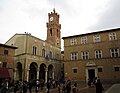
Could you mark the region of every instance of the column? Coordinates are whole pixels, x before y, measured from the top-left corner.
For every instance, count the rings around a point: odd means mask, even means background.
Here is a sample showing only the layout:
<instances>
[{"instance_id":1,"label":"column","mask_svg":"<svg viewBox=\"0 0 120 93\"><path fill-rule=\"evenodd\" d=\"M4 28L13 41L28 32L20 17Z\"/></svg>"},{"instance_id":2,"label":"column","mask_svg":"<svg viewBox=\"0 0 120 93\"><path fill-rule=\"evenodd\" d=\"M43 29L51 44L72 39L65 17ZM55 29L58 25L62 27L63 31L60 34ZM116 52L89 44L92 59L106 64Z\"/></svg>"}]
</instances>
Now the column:
<instances>
[{"instance_id":1,"label":"column","mask_svg":"<svg viewBox=\"0 0 120 93\"><path fill-rule=\"evenodd\" d=\"M45 83L47 83L47 79L48 75L47 77L48 73L48 69L46 67L45 74Z\"/></svg>"},{"instance_id":2,"label":"column","mask_svg":"<svg viewBox=\"0 0 120 93\"><path fill-rule=\"evenodd\" d=\"M14 80L16 80L17 75L17 71L16 73L17 69L18 68L14 68Z\"/></svg>"},{"instance_id":3,"label":"column","mask_svg":"<svg viewBox=\"0 0 120 93\"><path fill-rule=\"evenodd\" d=\"M37 79L39 79L39 68L38 66L37 75Z\"/></svg>"},{"instance_id":4,"label":"column","mask_svg":"<svg viewBox=\"0 0 120 93\"><path fill-rule=\"evenodd\" d=\"M29 69L30 65L31 64L28 64L27 75L27 83L29 80L29 73L30 67Z\"/></svg>"},{"instance_id":5,"label":"column","mask_svg":"<svg viewBox=\"0 0 120 93\"><path fill-rule=\"evenodd\" d=\"M29 80L29 68L27 71L27 83Z\"/></svg>"},{"instance_id":6,"label":"column","mask_svg":"<svg viewBox=\"0 0 120 93\"><path fill-rule=\"evenodd\" d=\"M89 78L88 75L88 68L86 67L85 71L86 69L86 83L87 83Z\"/></svg>"},{"instance_id":7,"label":"column","mask_svg":"<svg viewBox=\"0 0 120 93\"><path fill-rule=\"evenodd\" d=\"M52 71L52 79L54 80L55 75L55 71Z\"/></svg>"}]
</instances>

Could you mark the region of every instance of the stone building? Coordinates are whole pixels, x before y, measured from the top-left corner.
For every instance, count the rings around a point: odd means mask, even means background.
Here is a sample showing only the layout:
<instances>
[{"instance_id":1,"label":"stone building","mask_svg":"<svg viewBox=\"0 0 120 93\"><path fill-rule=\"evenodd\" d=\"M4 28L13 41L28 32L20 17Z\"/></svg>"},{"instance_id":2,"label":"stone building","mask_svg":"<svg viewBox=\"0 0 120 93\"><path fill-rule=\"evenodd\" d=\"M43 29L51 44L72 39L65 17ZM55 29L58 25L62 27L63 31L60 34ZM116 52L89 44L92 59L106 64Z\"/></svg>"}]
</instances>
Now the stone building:
<instances>
[{"instance_id":1,"label":"stone building","mask_svg":"<svg viewBox=\"0 0 120 93\"><path fill-rule=\"evenodd\" d=\"M64 43L64 71L65 79L77 80L82 81L86 81L89 79L93 80L94 77L97 77L103 80L104 81L112 81L112 82L116 81L120 81L120 28L115 28L117 29L112 29L101 31L100 31L89 33L79 35L75 35L66 37L63 37Z\"/></svg>"},{"instance_id":2,"label":"stone building","mask_svg":"<svg viewBox=\"0 0 120 93\"><path fill-rule=\"evenodd\" d=\"M9 46L4 44L0 44L0 80L5 79L9 79L13 80L13 76L14 74L13 75L14 71L14 63L15 49L17 49L17 47Z\"/></svg>"},{"instance_id":3,"label":"stone building","mask_svg":"<svg viewBox=\"0 0 120 93\"><path fill-rule=\"evenodd\" d=\"M61 30L61 26L59 23L59 14L56 13L55 9L52 11L54 12L48 13L48 21L46 25L47 25L47 38L46 40L42 40L32 35L27 33L23 34L16 34L12 37L5 43L8 45L13 45L18 47L18 48L15 52L15 68L14 79L17 80L25 80L29 81L30 80L43 79L46 83L48 79L57 79L61 78L61 33L60 28Z\"/></svg>"}]
</instances>

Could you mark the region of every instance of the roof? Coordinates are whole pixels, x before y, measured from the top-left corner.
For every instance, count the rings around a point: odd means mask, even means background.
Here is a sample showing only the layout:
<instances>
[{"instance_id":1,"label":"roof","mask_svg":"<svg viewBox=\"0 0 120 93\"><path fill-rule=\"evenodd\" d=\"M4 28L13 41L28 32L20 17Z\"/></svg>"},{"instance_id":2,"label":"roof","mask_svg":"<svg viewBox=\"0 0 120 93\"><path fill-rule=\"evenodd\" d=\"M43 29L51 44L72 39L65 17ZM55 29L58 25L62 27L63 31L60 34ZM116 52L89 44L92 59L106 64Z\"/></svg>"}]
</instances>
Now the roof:
<instances>
[{"instance_id":1,"label":"roof","mask_svg":"<svg viewBox=\"0 0 120 93\"><path fill-rule=\"evenodd\" d=\"M17 47L11 46L10 45L2 44L0 42L0 46L10 48L17 49Z\"/></svg>"},{"instance_id":2,"label":"roof","mask_svg":"<svg viewBox=\"0 0 120 93\"><path fill-rule=\"evenodd\" d=\"M17 33L11 37L5 44L10 41L10 40L16 36L29 36L39 40L43 42L45 42L45 41L39 38L34 36L29 33L23 33L25 34Z\"/></svg>"},{"instance_id":3,"label":"roof","mask_svg":"<svg viewBox=\"0 0 120 93\"><path fill-rule=\"evenodd\" d=\"M111 29L100 31L98 31L90 33L82 34L70 36L64 37L61 38L64 39L69 38L82 36L94 34L102 33L115 31L119 31L120 29L120 28L114 28L116 29Z\"/></svg>"},{"instance_id":4,"label":"roof","mask_svg":"<svg viewBox=\"0 0 120 93\"><path fill-rule=\"evenodd\" d=\"M12 77L10 77L8 69L3 67L4 68L0 68L0 79L10 79Z\"/></svg>"}]
</instances>

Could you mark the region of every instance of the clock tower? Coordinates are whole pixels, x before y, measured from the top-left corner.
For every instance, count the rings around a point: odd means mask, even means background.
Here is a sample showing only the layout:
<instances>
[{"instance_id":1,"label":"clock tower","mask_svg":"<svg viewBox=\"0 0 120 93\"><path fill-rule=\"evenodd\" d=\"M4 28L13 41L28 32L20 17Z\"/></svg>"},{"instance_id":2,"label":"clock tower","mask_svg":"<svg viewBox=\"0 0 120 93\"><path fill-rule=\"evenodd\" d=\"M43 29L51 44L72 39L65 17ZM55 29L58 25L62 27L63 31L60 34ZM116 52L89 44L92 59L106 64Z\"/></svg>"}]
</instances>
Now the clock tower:
<instances>
[{"instance_id":1,"label":"clock tower","mask_svg":"<svg viewBox=\"0 0 120 93\"><path fill-rule=\"evenodd\" d=\"M49 13L48 14L47 30L47 42L51 44L60 48L61 48L61 34L60 30L61 28L61 24L59 24L59 16L60 18L59 14L56 13L55 9L53 9L53 12Z\"/></svg>"}]
</instances>

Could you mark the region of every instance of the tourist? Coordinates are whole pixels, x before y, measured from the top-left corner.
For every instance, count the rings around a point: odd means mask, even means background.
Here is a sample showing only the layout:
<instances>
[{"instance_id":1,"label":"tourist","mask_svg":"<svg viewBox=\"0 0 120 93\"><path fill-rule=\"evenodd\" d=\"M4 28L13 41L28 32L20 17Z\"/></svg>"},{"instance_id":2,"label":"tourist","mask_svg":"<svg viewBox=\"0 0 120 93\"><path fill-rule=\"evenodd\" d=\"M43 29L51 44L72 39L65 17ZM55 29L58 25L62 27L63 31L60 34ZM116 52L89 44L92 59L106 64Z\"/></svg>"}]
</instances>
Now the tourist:
<instances>
[{"instance_id":1,"label":"tourist","mask_svg":"<svg viewBox=\"0 0 120 93\"><path fill-rule=\"evenodd\" d=\"M47 85L47 93L50 93L51 82L52 81L48 80Z\"/></svg>"},{"instance_id":2,"label":"tourist","mask_svg":"<svg viewBox=\"0 0 120 93\"><path fill-rule=\"evenodd\" d=\"M78 86L77 88L77 83L74 83L74 85L72 89L72 93L78 93L79 91Z\"/></svg>"},{"instance_id":3,"label":"tourist","mask_svg":"<svg viewBox=\"0 0 120 93\"><path fill-rule=\"evenodd\" d=\"M31 90L32 92L32 83L30 79L28 86L29 88L29 92L32 93Z\"/></svg>"},{"instance_id":4,"label":"tourist","mask_svg":"<svg viewBox=\"0 0 120 93\"><path fill-rule=\"evenodd\" d=\"M88 86L91 87L91 79L88 79Z\"/></svg>"},{"instance_id":5,"label":"tourist","mask_svg":"<svg viewBox=\"0 0 120 93\"><path fill-rule=\"evenodd\" d=\"M95 83L96 89L96 93L102 93L102 92L104 89L101 82L100 83L100 79L98 79L96 85Z\"/></svg>"},{"instance_id":6,"label":"tourist","mask_svg":"<svg viewBox=\"0 0 120 93\"><path fill-rule=\"evenodd\" d=\"M65 89L66 87L66 93L70 93L71 91L71 81L69 80L67 80L66 85Z\"/></svg>"}]
</instances>

